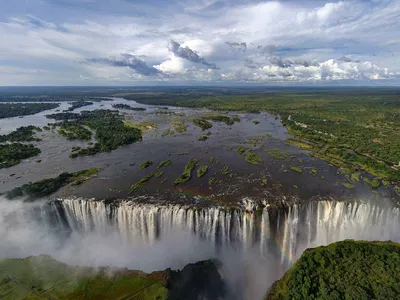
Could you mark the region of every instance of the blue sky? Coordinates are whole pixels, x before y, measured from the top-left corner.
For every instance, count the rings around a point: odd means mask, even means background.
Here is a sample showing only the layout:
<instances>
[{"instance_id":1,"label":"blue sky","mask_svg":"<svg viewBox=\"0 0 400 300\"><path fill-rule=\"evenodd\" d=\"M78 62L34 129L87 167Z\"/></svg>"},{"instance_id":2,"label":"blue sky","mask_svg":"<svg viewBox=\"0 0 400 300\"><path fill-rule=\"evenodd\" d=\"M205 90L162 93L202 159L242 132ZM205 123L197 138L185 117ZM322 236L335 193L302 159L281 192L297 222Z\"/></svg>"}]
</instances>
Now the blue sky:
<instances>
[{"instance_id":1,"label":"blue sky","mask_svg":"<svg viewBox=\"0 0 400 300\"><path fill-rule=\"evenodd\" d=\"M167 83L174 84L230 84L234 83L269 84L347 84L396 85L400 83L400 0L305 1L213 0L112 0L0 0L0 85L134 85Z\"/></svg>"}]
</instances>

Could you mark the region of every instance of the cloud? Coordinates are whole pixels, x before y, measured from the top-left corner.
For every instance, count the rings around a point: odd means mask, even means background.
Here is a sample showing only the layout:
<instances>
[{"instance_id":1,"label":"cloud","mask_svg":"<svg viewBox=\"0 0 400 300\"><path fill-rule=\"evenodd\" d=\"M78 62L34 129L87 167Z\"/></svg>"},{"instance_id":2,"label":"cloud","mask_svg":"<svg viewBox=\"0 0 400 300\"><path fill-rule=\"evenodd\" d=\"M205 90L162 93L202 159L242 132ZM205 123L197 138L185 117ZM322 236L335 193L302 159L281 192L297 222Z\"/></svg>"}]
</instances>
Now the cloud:
<instances>
[{"instance_id":1,"label":"cloud","mask_svg":"<svg viewBox=\"0 0 400 300\"><path fill-rule=\"evenodd\" d=\"M188 60L195 63L199 63L207 66L211 69L215 69L217 68L215 64L207 62L204 58L201 57L196 53L188 47L181 47L180 44L173 40L170 40L168 44L168 50L173 53L177 56Z\"/></svg>"},{"instance_id":2,"label":"cloud","mask_svg":"<svg viewBox=\"0 0 400 300\"><path fill-rule=\"evenodd\" d=\"M161 73L158 69L148 66L146 62L140 58L126 53L121 55L119 58L114 57L110 58L90 58L86 60L87 63L104 64L116 67L127 67L133 70L137 73L146 76L150 76L155 75Z\"/></svg>"},{"instance_id":3,"label":"cloud","mask_svg":"<svg viewBox=\"0 0 400 300\"><path fill-rule=\"evenodd\" d=\"M226 42L227 46L228 45L233 49L237 51L239 51L246 52L247 46L248 45L244 42L239 43L237 42Z\"/></svg>"},{"instance_id":4,"label":"cloud","mask_svg":"<svg viewBox=\"0 0 400 300\"><path fill-rule=\"evenodd\" d=\"M352 59L346 56L343 56L338 59L338 60L346 62L351 62L352 60Z\"/></svg>"}]
</instances>

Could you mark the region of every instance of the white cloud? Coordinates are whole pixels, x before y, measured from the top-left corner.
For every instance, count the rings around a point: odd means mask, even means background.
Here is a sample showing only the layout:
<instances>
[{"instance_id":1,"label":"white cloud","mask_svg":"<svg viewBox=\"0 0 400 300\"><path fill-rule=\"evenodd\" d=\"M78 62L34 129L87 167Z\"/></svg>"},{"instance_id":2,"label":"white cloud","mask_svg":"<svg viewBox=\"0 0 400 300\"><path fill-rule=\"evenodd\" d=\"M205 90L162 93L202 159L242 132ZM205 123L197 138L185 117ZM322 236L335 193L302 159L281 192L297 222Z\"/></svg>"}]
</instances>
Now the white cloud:
<instances>
[{"instance_id":1,"label":"white cloud","mask_svg":"<svg viewBox=\"0 0 400 300\"><path fill-rule=\"evenodd\" d=\"M85 4L88 11L82 17L79 0L67 7L41 3L42 13L34 14L27 8L21 7L19 14L14 11L5 19L0 19L0 35L5 42L0 43L0 69L7 66L17 82L22 69L42 70L51 74L62 74L67 82L82 82L82 78L94 84L96 80L125 81L151 80L248 81L268 82L274 80L293 82L301 81L358 80L382 80L399 77L400 67L400 44L398 38L398 29L400 25L400 2L395 0L382 0L370 2L358 0L322 2L306 1L217 1L213 0L172 2L163 10L151 10L152 6L156 8L164 4L156 3L139 4L115 1L110 14L105 13L106 3L101 0L95 3L89 2ZM122 54L134 56L143 68L146 64L149 72L121 64L110 66L110 60ZM34 84L51 84L55 76L35 76L24 72L23 83L29 82L30 75ZM178 41L182 49L174 54L167 48L170 40ZM89 65L80 63L92 59L103 60L103 65ZM170 77L162 78L151 71L152 67ZM46 13L46 8L57 13L58 19ZM220 70L208 70L216 65ZM344 57L351 58L351 61L340 59ZM44 81L38 83L39 77Z\"/></svg>"}]
</instances>

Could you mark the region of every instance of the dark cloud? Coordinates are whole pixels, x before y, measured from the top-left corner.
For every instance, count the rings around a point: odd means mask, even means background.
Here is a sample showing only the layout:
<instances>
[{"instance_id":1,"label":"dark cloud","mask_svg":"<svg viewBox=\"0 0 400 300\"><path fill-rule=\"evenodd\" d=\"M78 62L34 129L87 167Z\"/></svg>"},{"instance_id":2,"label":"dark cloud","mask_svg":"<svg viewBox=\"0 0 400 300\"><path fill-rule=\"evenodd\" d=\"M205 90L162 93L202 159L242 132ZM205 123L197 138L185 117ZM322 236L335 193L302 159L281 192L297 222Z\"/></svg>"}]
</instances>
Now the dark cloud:
<instances>
[{"instance_id":1,"label":"dark cloud","mask_svg":"<svg viewBox=\"0 0 400 300\"><path fill-rule=\"evenodd\" d=\"M257 48L260 52L262 54L269 54L269 55L274 53L276 51L277 47L277 46L273 44L269 44L264 46L259 45Z\"/></svg>"},{"instance_id":2,"label":"dark cloud","mask_svg":"<svg viewBox=\"0 0 400 300\"><path fill-rule=\"evenodd\" d=\"M280 57L270 57L270 63L273 65L278 66L282 68L287 68L293 65L293 64L294 63L289 60L284 60Z\"/></svg>"},{"instance_id":3,"label":"dark cloud","mask_svg":"<svg viewBox=\"0 0 400 300\"><path fill-rule=\"evenodd\" d=\"M195 63L199 63L207 66L211 69L217 69L216 65L212 63L207 62L204 58L201 57L196 53L188 47L181 47L179 43L175 42L174 40L170 40L168 44L168 50L175 54L177 56L188 60Z\"/></svg>"},{"instance_id":4,"label":"dark cloud","mask_svg":"<svg viewBox=\"0 0 400 300\"><path fill-rule=\"evenodd\" d=\"M110 58L90 58L85 61L91 63L104 64L117 67L128 67L133 70L137 73L142 75L147 76L155 75L161 73L160 71L153 67L147 65L145 61L135 56L128 54L121 54L121 57L117 58L114 57Z\"/></svg>"},{"instance_id":5,"label":"dark cloud","mask_svg":"<svg viewBox=\"0 0 400 300\"><path fill-rule=\"evenodd\" d=\"M246 58L244 61L245 68L246 67L252 69L257 69L262 68L263 64L258 63L254 61L250 58Z\"/></svg>"},{"instance_id":6,"label":"dark cloud","mask_svg":"<svg viewBox=\"0 0 400 300\"><path fill-rule=\"evenodd\" d=\"M246 52L247 46L248 45L244 42L239 43L237 42L227 42L225 43L231 47L231 48L235 50L240 51Z\"/></svg>"},{"instance_id":7,"label":"dark cloud","mask_svg":"<svg viewBox=\"0 0 400 300\"><path fill-rule=\"evenodd\" d=\"M319 66L319 64L314 62L309 61L301 59L298 59L294 61L295 66L296 65L300 65L306 67L315 66Z\"/></svg>"},{"instance_id":8,"label":"dark cloud","mask_svg":"<svg viewBox=\"0 0 400 300\"><path fill-rule=\"evenodd\" d=\"M338 60L346 62L350 62L353 60L351 58L344 56L343 56L338 59Z\"/></svg>"}]
</instances>

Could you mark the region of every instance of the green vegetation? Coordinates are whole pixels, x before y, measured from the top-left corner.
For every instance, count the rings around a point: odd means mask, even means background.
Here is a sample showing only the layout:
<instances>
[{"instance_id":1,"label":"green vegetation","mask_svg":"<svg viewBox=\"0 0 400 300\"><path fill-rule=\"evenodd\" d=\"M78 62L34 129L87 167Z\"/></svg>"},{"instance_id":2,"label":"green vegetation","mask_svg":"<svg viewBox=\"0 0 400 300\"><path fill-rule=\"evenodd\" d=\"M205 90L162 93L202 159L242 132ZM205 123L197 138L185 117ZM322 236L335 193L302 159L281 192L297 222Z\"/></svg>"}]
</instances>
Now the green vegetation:
<instances>
[{"instance_id":1,"label":"green vegetation","mask_svg":"<svg viewBox=\"0 0 400 300\"><path fill-rule=\"evenodd\" d=\"M153 162L149 160L144 162L140 165L140 169L143 169L141 170L148 168L151 164L152 166Z\"/></svg>"},{"instance_id":2,"label":"green vegetation","mask_svg":"<svg viewBox=\"0 0 400 300\"><path fill-rule=\"evenodd\" d=\"M245 157L246 162L250 163L251 164L257 165L264 162L263 161L263 160L259 154L253 152L249 154Z\"/></svg>"},{"instance_id":3,"label":"green vegetation","mask_svg":"<svg viewBox=\"0 0 400 300\"><path fill-rule=\"evenodd\" d=\"M0 119L21 116L30 115L38 113L43 111L52 109L56 108L61 104L57 103L0 103Z\"/></svg>"},{"instance_id":4,"label":"green vegetation","mask_svg":"<svg viewBox=\"0 0 400 300\"><path fill-rule=\"evenodd\" d=\"M212 185L218 183L218 179L214 177L210 177L208 181L209 185Z\"/></svg>"},{"instance_id":5,"label":"green vegetation","mask_svg":"<svg viewBox=\"0 0 400 300\"><path fill-rule=\"evenodd\" d=\"M116 149L124 145L129 145L142 139L142 134L141 130L133 127L127 126L125 124L122 120L122 116L117 111L105 110L96 110L94 111L84 111L79 114L69 112L47 115L46 117L58 120L69 121L67 126L71 126L71 123L77 126L85 126L95 131L95 138L97 142L91 147L83 148L71 154L70 157L73 158L80 156L84 156L93 155L102 152L108 152Z\"/></svg>"},{"instance_id":6,"label":"green vegetation","mask_svg":"<svg viewBox=\"0 0 400 300\"><path fill-rule=\"evenodd\" d=\"M369 178L365 177L364 176L363 181L368 184L373 188L375 188L373 189L379 188L380 184L379 180L375 179L371 180Z\"/></svg>"},{"instance_id":7,"label":"green vegetation","mask_svg":"<svg viewBox=\"0 0 400 300\"><path fill-rule=\"evenodd\" d=\"M161 171L156 173L155 172L154 177L158 178L162 176L164 173L165 172Z\"/></svg>"},{"instance_id":8,"label":"green vegetation","mask_svg":"<svg viewBox=\"0 0 400 300\"><path fill-rule=\"evenodd\" d=\"M351 180L354 182L358 182L360 181L361 173L357 172L353 172L351 175Z\"/></svg>"},{"instance_id":9,"label":"green vegetation","mask_svg":"<svg viewBox=\"0 0 400 300\"><path fill-rule=\"evenodd\" d=\"M149 131L153 130L157 128L157 125L153 122L149 120L146 120L139 123L133 123L133 122L128 120L124 120L123 122L125 126L129 128L133 128L141 130L145 130Z\"/></svg>"},{"instance_id":10,"label":"green vegetation","mask_svg":"<svg viewBox=\"0 0 400 300\"><path fill-rule=\"evenodd\" d=\"M257 125L261 122L257 120L253 120L253 122L256 126Z\"/></svg>"},{"instance_id":11,"label":"green vegetation","mask_svg":"<svg viewBox=\"0 0 400 300\"><path fill-rule=\"evenodd\" d=\"M197 118L193 120L193 124L201 128L203 131L208 129L212 128L212 124L204 119L205 118Z\"/></svg>"},{"instance_id":12,"label":"green vegetation","mask_svg":"<svg viewBox=\"0 0 400 300\"><path fill-rule=\"evenodd\" d=\"M62 136L66 137L69 140L91 140L92 136L92 132L83 126L75 122L71 122L65 121L63 122L56 123L53 125L61 127L60 128L57 132Z\"/></svg>"},{"instance_id":13,"label":"green vegetation","mask_svg":"<svg viewBox=\"0 0 400 300\"><path fill-rule=\"evenodd\" d=\"M192 173L192 171L196 168L198 160L199 159L190 158L186 165L185 164L185 168L182 174L174 181L173 185L183 184L187 182L191 179Z\"/></svg>"},{"instance_id":14,"label":"green vegetation","mask_svg":"<svg viewBox=\"0 0 400 300\"><path fill-rule=\"evenodd\" d=\"M303 172L301 167L295 166L290 166L290 169L296 172L301 173Z\"/></svg>"},{"instance_id":15,"label":"green vegetation","mask_svg":"<svg viewBox=\"0 0 400 300\"><path fill-rule=\"evenodd\" d=\"M353 189L355 186L353 184L346 182L342 182L343 186L344 186L349 189Z\"/></svg>"},{"instance_id":16,"label":"green vegetation","mask_svg":"<svg viewBox=\"0 0 400 300\"><path fill-rule=\"evenodd\" d=\"M228 166L226 165L224 165L221 170L221 174L224 175L226 175L230 173L230 170Z\"/></svg>"},{"instance_id":17,"label":"green vegetation","mask_svg":"<svg viewBox=\"0 0 400 300\"><path fill-rule=\"evenodd\" d=\"M269 183L268 182L267 178L263 177L261 180L261 186L265 186Z\"/></svg>"},{"instance_id":18,"label":"green vegetation","mask_svg":"<svg viewBox=\"0 0 400 300\"><path fill-rule=\"evenodd\" d=\"M303 141L307 141L307 150L312 150L316 157L332 162L359 166L364 170L379 178L394 181L400 181L400 168L398 164L400 160L400 107L400 100L397 89L377 89L349 90L311 90L294 92L286 91L276 91L262 95L254 93L250 95L227 95L219 94L194 96L190 98L180 95L159 98L158 96L148 94L137 101L142 103L189 107L196 108L206 108L218 111L243 111L247 112L266 111L276 116L280 115L282 124L287 127L290 133ZM312 145L315 145L314 149L310 149Z\"/></svg>"},{"instance_id":19,"label":"green vegetation","mask_svg":"<svg viewBox=\"0 0 400 300\"><path fill-rule=\"evenodd\" d=\"M371 242L347 240L312 249L307 249L293 267L287 271L283 277L272 285L264 299L268 300L311 299L382 299L398 299L400 294L400 274L398 266L400 265L400 245L392 242Z\"/></svg>"},{"instance_id":20,"label":"green vegetation","mask_svg":"<svg viewBox=\"0 0 400 300\"><path fill-rule=\"evenodd\" d=\"M14 131L6 135L0 135L0 143L9 141L10 142L25 142L40 141L40 139L35 136L36 132L40 132L43 130L39 127L36 127L32 125L28 125L30 126L19 127Z\"/></svg>"},{"instance_id":21,"label":"green vegetation","mask_svg":"<svg viewBox=\"0 0 400 300\"><path fill-rule=\"evenodd\" d=\"M169 128L167 129L163 132L161 136L164 137L164 136L173 135L175 134L174 130L173 130Z\"/></svg>"},{"instance_id":22,"label":"green vegetation","mask_svg":"<svg viewBox=\"0 0 400 300\"><path fill-rule=\"evenodd\" d=\"M290 144L295 146L303 150L311 150L315 149L315 145L314 145L309 142L308 142L301 140L290 138L289 137L286 141L287 144Z\"/></svg>"},{"instance_id":23,"label":"green vegetation","mask_svg":"<svg viewBox=\"0 0 400 300\"><path fill-rule=\"evenodd\" d=\"M135 162L133 162L131 163L130 164L131 167L135 166Z\"/></svg>"},{"instance_id":24,"label":"green vegetation","mask_svg":"<svg viewBox=\"0 0 400 300\"><path fill-rule=\"evenodd\" d=\"M219 162L218 158L214 157L210 157L209 159L209 163L212 164L217 164Z\"/></svg>"},{"instance_id":25,"label":"green vegetation","mask_svg":"<svg viewBox=\"0 0 400 300\"><path fill-rule=\"evenodd\" d=\"M86 170L82 170L74 173L69 173L65 172L54 178L40 180L32 183L25 184L20 187L15 188L10 191L6 192L6 198L13 199L17 197L21 197L26 196L28 201L43 197L48 196L59 190L60 188L69 184L76 185L82 184L82 183L87 181L99 173L102 169L95 168L91 168Z\"/></svg>"},{"instance_id":26,"label":"green vegetation","mask_svg":"<svg viewBox=\"0 0 400 300\"><path fill-rule=\"evenodd\" d=\"M319 174L318 173L318 170L313 168L313 169L310 170L310 174L315 175Z\"/></svg>"},{"instance_id":27,"label":"green vegetation","mask_svg":"<svg viewBox=\"0 0 400 300\"><path fill-rule=\"evenodd\" d=\"M146 183L152 178L154 177L154 174L150 173L142 178L141 180L136 183L131 185L131 187L129 191L129 193L133 193L134 192L140 188L142 188L144 185Z\"/></svg>"},{"instance_id":28,"label":"green vegetation","mask_svg":"<svg viewBox=\"0 0 400 300\"><path fill-rule=\"evenodd\" d=\"M285 160L290 154L286 152L282 152L279 148L274 148L270 150L266 149L265 152L269 154L268 155L276 159L281 160Z\"/></svg>"},{"instance_id":29,"label":"green vegetation","mask_svg":"<svg viewBox=\"0 0 400 300\"><path fill-rule=\"evenodd\" d=\"M70 107L66 110L64 111L66 112L70 112L78 108L80 108L86 106L93 105L93 102L83 101L76 101L74 102L68 103L72 106Z\"/></svg>"},{"instance_id":30,"label":"green vegetation","mask_svg":"<svg viewBox=\"0 0 400 300\"><path fill-rule=\"evenodd\" d=\"M125 104L113 104L112 107L118 109L123 109L137 111L146 111L146 108L140 107L133 107L129 105Z\"/></svg>"},{"instance_id":31,"label":"green vegetation","mask_svg":"<svg viewBox=\"0 0 400 300\"><path fill-rule=\"evenodd\" d=\"M236 152L240 155L244 155L246 153L247 149L241 146L239 146L236 150Z\"/></svg>"},{"instance_id":32,"label":"green vegetation","mask_svg":"<svg viewBox=\"0 0 400 300\"><path fill-rule=\"evenodd\" d=\"M37 155L42 152L40 149L30 144L28 145L20 143L12 143L10 144L0 144L0 169L4 168L8 168L15 165L20 164L21 160L29 158Z\"/></svg>"},{"instance_id":33,"label":"green vegetation","mask_svg":"<svg viewBox=\"0 0 400 300\"><path fill-rule=\"evenodd\" d=\"M179 133L181 133L186 132L188 127L183 120L179 119L174 119L176 120L172 120L168 121L173 125L175 131Z\"/></svg>"},{"instance_id":34,"label":"green vegetation","mask_svg":"<svg viewBox=\"0 0 400 300\"><path fill-rule=\"evenodd\" d=\"M149 274L138 271L131 271L126 269L114 270L106 268L101 268L97 269L93 268L72 266L59 262L48 256L42 255L19 259L0 259L0 298L6 300L42 300L57 299L61 300L76 299L94 300L97 299L113 299L117 300L128 299L137 299L146 300L155 299L164 300L168 299L168 291L165 285L163 278L168 276L169 271L160 271Z\"/></svg>"},{"instance_id":35,"label":"green vegetation","mask_svg":"<svg viewBox=\"0 0 400 300\"><path fill-rule=\"evenodd\" d=\"M197 170L197 177L200 178L204 176L207 172L208 170L208 166L206 165L202 166L199 166Z\"/></svg>"},{"instance_id":36,"label":"green vegetation","mask_svg":"<svg viewBox=\"0 0 400 300\"><path fill-rule=\"evenodd\" d=\"M213 116L207 116L203 117L204 119L216 122L222 122L226 124L227 125L233 125L238 118L232 118L227 116L219 115L215 115L217 116L211 115Z\"/></svg>"},{"instance_id":37,"label":"green vegetation","mask_svg":"<svg viewBox=\"0 0 400 300\"><path fill-rule=\"evenodd\" d=\"M208 139L209 138L205 135L201 136L197 139L200 141L204 141Z\"/></svg>"},{"instance_id":38,"label":"green vegetation","mask_svg":"<svg viewBox=\"0 0 400 300\"><path fill-rule=\"evenodd\" d=\"M166 161L162 161L157 164L157 169L162 167L166 167L172 164L172 160L164 160Z\"/></svg>"}]
</instances>

